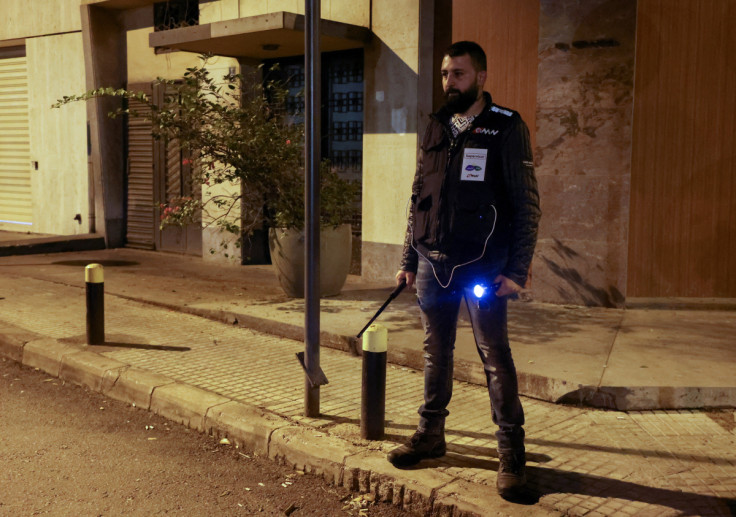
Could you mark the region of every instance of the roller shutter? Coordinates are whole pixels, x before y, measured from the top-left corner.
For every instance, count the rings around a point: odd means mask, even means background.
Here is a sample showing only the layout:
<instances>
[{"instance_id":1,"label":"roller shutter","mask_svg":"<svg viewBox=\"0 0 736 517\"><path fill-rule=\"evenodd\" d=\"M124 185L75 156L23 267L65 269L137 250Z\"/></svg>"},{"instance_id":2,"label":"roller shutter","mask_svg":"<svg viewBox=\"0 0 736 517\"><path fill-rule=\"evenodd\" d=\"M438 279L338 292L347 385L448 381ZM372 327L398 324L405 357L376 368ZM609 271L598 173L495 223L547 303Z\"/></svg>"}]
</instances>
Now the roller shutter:
<instances>
[{"instance_id":1,"label":"roller shutter","mask_svg":"<svg viewBox=\"0 0 736 517\"><path fill-rule=\"evenodd\" d=\"M0 229L28 231L32 229L32 211L29 120L27 65L24 48L11 51L3 50L0 54Z\"/></svg>"},{"instance_id":2,"label":"roller shutter","mask_svg":"<svg viewBox=\"0 0 736 517\"><path fill-rule=\"evenodd\" d=\"M130 117L128 125L128 171L127 194L127 247L153 249L155 225L153 182L153 147L152 128L150 120L145 120L141 117ZM138 101L130 100L129 108L141 114L145 113L145 105ZM150 85L131 85L131 89L151 93Z\"/></svg>"}]
</instances>

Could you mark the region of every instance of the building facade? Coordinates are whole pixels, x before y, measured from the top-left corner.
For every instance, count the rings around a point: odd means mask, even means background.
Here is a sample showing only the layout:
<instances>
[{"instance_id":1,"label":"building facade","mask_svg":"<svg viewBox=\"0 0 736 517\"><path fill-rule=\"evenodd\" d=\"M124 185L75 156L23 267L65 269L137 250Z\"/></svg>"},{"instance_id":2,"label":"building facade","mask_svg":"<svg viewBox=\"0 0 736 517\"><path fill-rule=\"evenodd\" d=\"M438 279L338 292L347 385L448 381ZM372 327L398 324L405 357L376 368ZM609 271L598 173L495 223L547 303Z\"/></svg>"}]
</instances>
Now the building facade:
<instances>
[{"instance_id":1,"label":"building facade","mask_svg":"<svg viewBox=\"0 0 736 517\"><path fill-rule=\"evenodd\" d=\"M729 26L736 18L736 4L730 0L393 0L322 0L322 44L327 71L323 99L328 112L324 151L351 177L362 181L361 208L356 224L360 231L361 275L368 280L390 282L398 265L418 144L429 114L441 104L439 65L443 50L452 40L473 39L485 47L489 60L488 90L499 104L518 110L531 129L544 215L529 288L535 301L621 307L630 298L668 297L735 298L736 211L731 201L736 193L736 39ZM153 92L155 77L177 78L206 51L217 55L208 65L213 73L239 71L263 62L282 61L298 68L303 51L303 0L47 0L43 2L0 0L0 167L0 229L62 235L96 233L104 235L109 247L130 246L197 255L223 261L222 236L211 228L159 229L157 207L168 195L192 193L180 148L156 146L144 122L107 118L116 101L103 98L51 110L56 99L101 86L126 87Z\"/></svg>"}]
</instances>

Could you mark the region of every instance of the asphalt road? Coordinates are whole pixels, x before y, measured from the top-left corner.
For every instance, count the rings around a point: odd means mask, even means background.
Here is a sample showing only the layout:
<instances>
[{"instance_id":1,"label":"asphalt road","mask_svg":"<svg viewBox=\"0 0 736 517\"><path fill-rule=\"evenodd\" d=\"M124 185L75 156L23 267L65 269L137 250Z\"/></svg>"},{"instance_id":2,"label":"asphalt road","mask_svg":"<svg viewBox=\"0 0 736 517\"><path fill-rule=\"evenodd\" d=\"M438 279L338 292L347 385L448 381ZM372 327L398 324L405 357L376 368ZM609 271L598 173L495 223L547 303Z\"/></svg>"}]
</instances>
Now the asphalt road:
<instances>
[{"instance_id":1,"label":"asphalt road","mask_svg":"<svg viewBox=\"0 0 736 517\"><path fill-rule=\"evenodd\" d=\"M0 516L37 515L79 516L150 515L254 515L331 516L364 515L380 517L396 517L408 514L390 505L373 503L370 499L327 484L321 479L256 456L251 452L225 444L153 414L73 385L0 357Z\"/></svg>"}]
</instances>

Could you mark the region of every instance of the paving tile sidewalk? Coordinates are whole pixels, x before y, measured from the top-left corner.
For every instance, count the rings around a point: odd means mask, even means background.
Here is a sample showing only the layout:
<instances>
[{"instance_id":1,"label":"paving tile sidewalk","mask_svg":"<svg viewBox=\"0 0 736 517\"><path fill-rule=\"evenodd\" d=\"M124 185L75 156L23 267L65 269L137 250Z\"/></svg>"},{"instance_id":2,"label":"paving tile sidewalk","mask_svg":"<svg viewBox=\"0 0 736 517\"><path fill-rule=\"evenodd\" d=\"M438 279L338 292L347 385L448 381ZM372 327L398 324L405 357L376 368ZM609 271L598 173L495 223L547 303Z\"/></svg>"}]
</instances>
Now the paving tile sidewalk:
<instances>
[{"instance_id":1,"label":"paving tile sidewalk","mask_svg":"<svg viewBox=\"0 0 736 517\"><path fill-rule=\"evenodd\" d=\"M266 455L322 474L332 480L401 504L417 514L460 515L525 515L559 513L574 515L732 515L736 510L736 423L733 412L675 411L615 412L556 405L524 398L527 421L531 505L514 505L495 496L495 441L484 387L456 381L448 426L448 456L409 471L396 470L385 461L385 453L413 431L422 392L421 373L402 367L389 368L387 382L387 441L367 442L359 437L361 359L339 350L322 349L321 359L330 384L322 388L322 418L303 418L303 374L293 355L304 348L302 343L112 295L106 297L106 347L84 347L84 294L83 287L7 274L1 276L0 311L0 352L128 401L137 396L141 405L197 428L237 438Z\"/></svg>"},{"instance_id":2,"label":"paving tile sidewalk","mask_svg":"<svg viewBox=\"0 0 736 517\"><path fill-rule=\"evenodd\" d=\"M509 328L522 393L541 400L583 402L598 407L632 410L640 409L719 407L736 407L736 349L732 344L736 329L736 310L626 310L511 302ZM223 321L238 321L240 325L293 339L302 340L304 322L303 301L290 299L283 294L270 266L232 266L210 263L198 258L128 249L106 250L20 257L0 257L0 274L42 279L77 286L84 286L83 267L92 260L105 265L105 290L109 293ZM341 295L321 300L322 345L345 350L360 348L354 336L386 298L392 286L364 282L358 277L350 277ZM421 370L423 364L422 331L414 293L404 292L388 308L378 320L389 328L389 362ZM455 356L455 379L482 385L486 382L465 312L461 310Z\"/></svg>"}]
</instances>

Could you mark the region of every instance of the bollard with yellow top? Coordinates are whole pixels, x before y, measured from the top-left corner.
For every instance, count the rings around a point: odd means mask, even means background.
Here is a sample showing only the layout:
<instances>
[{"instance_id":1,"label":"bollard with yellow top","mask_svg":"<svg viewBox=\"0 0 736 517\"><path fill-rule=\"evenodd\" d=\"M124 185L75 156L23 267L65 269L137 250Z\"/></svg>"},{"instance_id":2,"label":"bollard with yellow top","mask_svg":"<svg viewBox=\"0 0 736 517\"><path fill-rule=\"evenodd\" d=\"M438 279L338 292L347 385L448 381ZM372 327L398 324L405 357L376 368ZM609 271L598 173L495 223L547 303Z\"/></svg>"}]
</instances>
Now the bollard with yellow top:
<instances>
[{"instance_id":1,"label":"bollard with yellow top","mask_svg":"<svg viewBox=\"0 0 736 517\"><path fill-rule=\"evenodd\" d=\"M379 324L372 324L363 332L362 357L362 386L361 409L361 438L371 440L380 440L384 439L385 413L386 369L387 361L387 328Z\"/></svg>"},{"instance_id":2,"label":"bollard with yellow top","mask_svg":"<svg viewBox=\"0 0 736 517\"><path fill-rule=\"evenodd\" d=\"M86 319L87 341L88 345L102 345L105 341L104 316L104 272L102 264L88 264L85 269L86 295L86 306L87 310Z\"/></svg>"}]
</instances>

